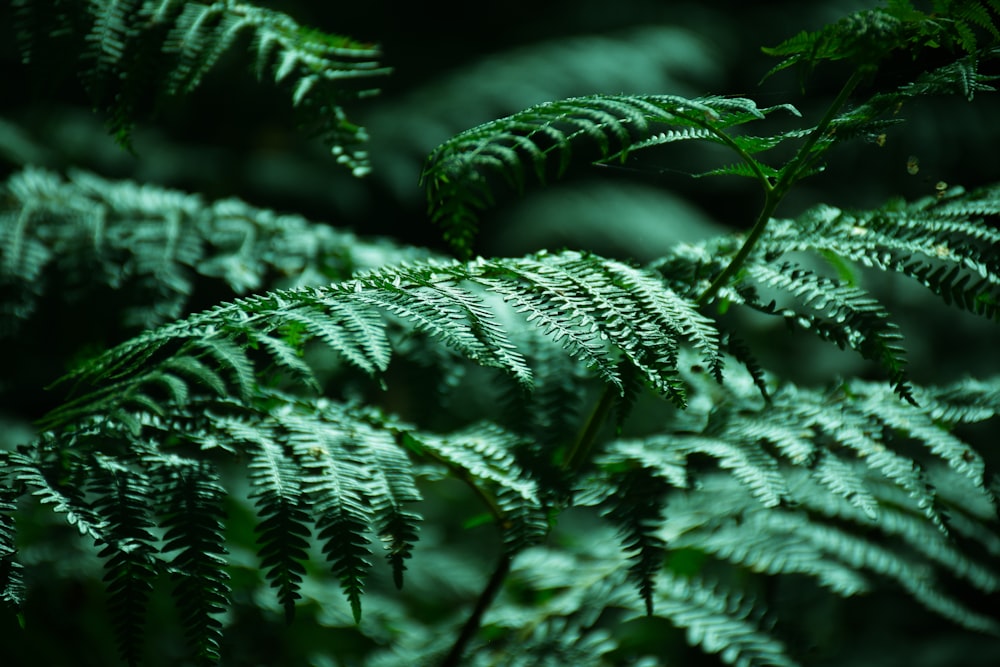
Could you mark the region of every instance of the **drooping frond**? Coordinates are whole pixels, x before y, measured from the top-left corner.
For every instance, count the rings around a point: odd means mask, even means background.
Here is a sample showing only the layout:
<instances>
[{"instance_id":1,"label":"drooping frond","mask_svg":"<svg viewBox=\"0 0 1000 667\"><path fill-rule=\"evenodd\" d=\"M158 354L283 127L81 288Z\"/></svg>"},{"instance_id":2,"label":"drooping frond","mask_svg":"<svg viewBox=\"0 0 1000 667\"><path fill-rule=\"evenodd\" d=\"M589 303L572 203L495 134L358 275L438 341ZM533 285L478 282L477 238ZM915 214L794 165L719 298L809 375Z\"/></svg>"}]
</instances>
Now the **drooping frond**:
<instances>
[{"instance_id":1,"label":"drooping frond","mask_svg":"<svg viewBox=\"0 0 1000 667\"><path fill-rule=\"evenodd\" d=\"M432 219L444 228L445 237L459 254L469 256L479 212L493 202L498 179L519 192L531 178L541 181L562 177L571 164L589 164L614 159L624 160L631 151L681 139L707 139L741 151L724 130L764 117L766 113L779 108L795 112L789 105L760 109L749 99L722 97L685 98L668 95L593 95L540 104L504 118L489 122L461 133L439 146L428 158L423 174ZM763 179L760 165L744 150L739 156ZM663 134L664 129L681 128L682 134Z\"/></svg>"},{"instance_id":2,"label":"drooping frond","mask_svg":"<svg viewBox=\"0 0 1000 667\"><path fill-rule=\"evenodd\" d=\"M154 474L160 476L156 487L166 490L161 502L163 518L160 525L165 531L162 553L172 555L167 564L175 581L174 595L195 663L199 665L214 665L219 661L222 624L218 617L229 606L229 590L223 531L224 510L221 505L225 492L210 464L164 454L152 462Z\"/></svg>"},{"instance_id":3,"label":"drooping frond","mask_svg":"<svg viewBox=\"0 0 1000 667\"><path fill-rule=\"evenodd\" d=\"M788 262L777 266L762 264L750 265L747 272L750 283L742 287L749 306L771 314L780 314L791 325L815 332L820 338L834 342L841 348L849 347L860 353L863 358L877 362L888 374L890 382L902 398L912 401L911 392L905 369L906 362L901 333L881 304L862 288L848 285L840 281L820 276L804 268ZM778 305L773 301L765 304L757 299L757 288L766 292L772 290L792 296L798 302Z\"/></svg>"},{"instance_id":4,"label":"drooping frond","mask_svg":"<svg viewBox=\"0 0 1000 667\"><path fill-rule=\"evenodd\" d=\"M23 566L18 557L18 550L15 543L16 532L14 522L14 513L17 507L16 501L19 494L13 487L0 486L0 608L6 613L14 612L22 607L25 591L23 576Z\"/></svg>"},{"instance_id":5,"label":"drooping frond","mask_svg":"<svg viewBox=\"0 0 1000 667\"><path fill-rule=\"evenodd\" d=\"M89 489L95 496L95 508L107 525L96 544L102 548L99 555L104 560L106 573L104 579L109 598L109 604L122 656L130 666L138 665L148 600L152 587L152 580L157 570L155 541L152 532L150 482L146 474L109 457L97 454L94 458L94 476Z\"/></svg>"},{"instance_id":6,"label":"drooping frond","mask_svg":"<svg viewBox=\"0 0 1000 667\"><path fill-rule=\"evenodd\" d=\"M305 569L302 563L307 560L308 538L310 534L304 496L298 470L293 461L278 445L265 436L258 439L258 448L249 465L249 473L254 490L252 495L262 520L257 527L261 565L271 586L277 589L277 596L284 610L286 621L290 622L294 616L295 602L300 597L299 590Z\"/></svg>"},{"instance_id":7,"label":"drooping frond","mask_svg":"<svg viewBox=\"0 0 1000 667\"><path fill-rule=\"evenodd\" d=\"M236 295L275 285L287 286L325 284L378 265L427 256L419 249L405 249L386 241L364 241L353 235L291 215L255 208L235 198L206 203L201 197L150 185L110 181L82 171L73 171L65 178L46 170L29 167L11 176L0 190L0 286L8 296L0 313L0 335L10 335L36 310L39 299L51 299L60 284L72 284L74 300L85 296L98 300L104 289L117 289L116 300L123 304L122 325L144 329L183 315L198 277L219 281Z\"/></svg>"},{"instance_id":8,"label":"drooping frond","mask_svg":"<svg viewBox=\"0 0 1000 667\"><path fill-rule=\"evenodd\" d=\"M330 147L338 160L359 176L369 172L365 130L349 121L341 104L376 92L370 81L389 72L378 64L379 50L376 46L302 26L280 11L233 0L208 4L170 0L129 0L109 2L78 0L71 2L20 3L19 19L25 59L36 59L44 37L30 34L33 29L46 31L46 25L35 25L34 15L48 11L67 16L66 27L57 37L82 39L85 45L79 73L96 105L107 111L109 128L122 145L130 145L131 128L148 107L165 96L192 91L242 35L250 35L258 79L270 79L289 88L293 105Z\"/></svg>"},{"instance_id":9,"label":"drooping frond","mask_svg":"<svg viewBox=\"0 0 1000 667\"><path fill-rule=\"evenodd\" d=\"M22 485L43 504L51 505L54 512L61 516L71 525L77 528L82 535L86 535L98 541L107 529L104 521L85 498L85 479L76 465L36 453L4 452L0 457L5 478L11 486Z\"/></svg>"}]
</instances>

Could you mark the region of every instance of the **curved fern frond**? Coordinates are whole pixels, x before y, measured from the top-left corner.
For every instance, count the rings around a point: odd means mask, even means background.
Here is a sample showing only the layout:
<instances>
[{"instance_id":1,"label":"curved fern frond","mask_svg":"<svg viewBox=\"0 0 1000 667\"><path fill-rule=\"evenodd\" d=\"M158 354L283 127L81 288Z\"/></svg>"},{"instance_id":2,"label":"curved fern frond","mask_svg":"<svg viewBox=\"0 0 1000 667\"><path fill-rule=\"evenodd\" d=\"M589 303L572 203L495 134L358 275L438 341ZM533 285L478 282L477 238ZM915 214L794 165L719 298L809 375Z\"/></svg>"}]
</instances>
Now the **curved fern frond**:
<instances>
[{"instance_id":1,"label":"curved fern frond","mask_svg":"<svg viewBox=\"0 0 1000 667\"><path fill-rule=\"evenodd\" d=\"M533 375L521 352L497 321L496 306L487 303L483 289L502 297L527 316L527 322L567 348L571 355L596 368L609 384L624 389L618 367L620 356L640 371L640 377L657 391L683 406L685 389L675 373L678 348L689 341L703 356L713 376L721 378L720 337L710 320L699 314L692 303L672 292L658 276L617 262L574 252L468 264L429 262L368 273L352 281L329 287L279 291L236 301L143 334L83 365L65 379L79 384L96 384L95 392L70 401L45 419L48 425L98 412L108 414L126 404L139 405L156 411L163 401L152 388L170 384L170 396L183 399L188 395L173 385L193 379L204 382L209 389L247 398L258 384L257 362L244 349L251 343L291 322L299 325L294 338L285 335L276 364L288 367L287 355L299 352L311 334L347 361L374 376L386 369L390 361L385 312L418 330L427 332L475 363L504 370L527 388ZM263 345L256 352L274 355L275 346Z\"/></svg>"},{"instance_id":2,"label":"curved fern frond","mask_svg":"<svg viewBox=\"0 0 1000 667\"><path fill-rule=\"evenodd\" d=\"M740 98L710 97L688 99L666 95L595 95L545 103L460 133L438 147L428 158L422 178L427 184L428 205L432 219L443 227L446 240L463 256L469 256L478 218L478 212L493 202L496 178L515 190L522 191L530 175L540 181L561 177L572 163L583 164L616 159L624 160L631 151L681 139L708 138L740 152L740 157L764 179L759 163L732 142L725 129L757 119L777 108L794 111L790 106L759 109L753 101ZM660 134L661 128L681 128L682 134Z\"/></svg>"},{"instance_id":3,"label":"curved fern frond","mask_svg":"<svg viewBox=\"0 0 1000 667\"><path fill-rule=\"evenodd\" d=\"M968 194L958 193L946 200L917 202L898 210L889 209L857 214L830 207L817 207L794 221L777 221L761 243L761 252L774 258L788 252L807 251L826 253L866 266L898 272L918 281L940 297L947 304L993 319L1000 317L1000 263L997 252L1000 247L1000 232L976 218L983 214L990 215L997 207L997 188L989 187Z\"/></svg>"},{"instance_id":4,"label":"curved fern frond","mask_svg":"<svg viewBox=\"0 0 1000 667\"><path fill-rule=\"evenodd\" d=\"M67 470L51 462L45 462L43 458L19 452L3 452L0 456L5 477L10 485L23 485L43 504L51 505L54 512L60 515L71 525L77 528L81 534L87 535L98 541L107 529L105 522L86 499L83 480L79 478L66 478Z\"/></svg>"},{"instance_id":5,"label":"curved fern frond","mask_svg":"<svg viewBox=\"0 0 1000 667\"><path fill-rule=\"evenodd\" d=\"M971 54L977 51L979 44L973 26L980 26L995 40L999 39L1000 12L994 4L988 6L979 0L942 0L934 3L934 12L929 14L916 9L909 0L895 0L884 7L856 12L815 32L804 31L776 46L762 48L765 54L786 57L764 77L802 62L806 75L821 61L848 60L857 67L876 67L896 51L905 51L915 58L924 49L942 47Z\"/></svg>"}]
</instances>

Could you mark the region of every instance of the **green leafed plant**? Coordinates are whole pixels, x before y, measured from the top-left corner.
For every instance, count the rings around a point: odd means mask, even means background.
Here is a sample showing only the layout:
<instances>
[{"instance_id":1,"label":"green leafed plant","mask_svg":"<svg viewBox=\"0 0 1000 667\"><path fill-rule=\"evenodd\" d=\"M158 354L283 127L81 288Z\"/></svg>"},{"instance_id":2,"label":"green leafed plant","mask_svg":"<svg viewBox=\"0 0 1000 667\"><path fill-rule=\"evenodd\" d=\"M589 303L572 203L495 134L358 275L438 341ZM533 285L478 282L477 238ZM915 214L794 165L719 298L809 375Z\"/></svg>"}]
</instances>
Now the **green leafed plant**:
<instances>
[{"instance_id":1,"label":"green leafed plant","mask_svg":"<svg viewBox=\"0 0 1000 667\"><path fill-rule=\"evenodd\" d=\"M922 96L957 94L969 100L992 92L1000 7L994 2L940 0L928 12L896 0L764 50L807 77L836 60L851 64L829 106L809 121L791 103L761 107L749 96L593 95L546 102L459 133L430 153L422 173L430 215L459 257L451 259L388 241L369 242L295 216L72 171L67 177L29 166L7 179L0 204L2 334L15 336L46 302L122 290L121 322L144 330L71 368L53 387L61 402L37 421L38 435L0 453L0 597L6 614L31 620L32 523L44 507L76 531L100 566L120 658L129 665L150 663L151 617L172 594L173 626L192 664L228 664L235 611L249 607L295 626L303 608L323 608L331 637L312 664L399 665L676 665L685 645L732 666L810 664L809 650L787 627L777 587L785 581L844 599L894 590L966 632L999 636L1000 534L994 454L967 437L1000 413L1000 375L925 387L910 376L910 344L874 282L893 275L957 310L1000 321L1000 186L940 188L937 195L860 211L820 203L788 219L774 217L790 191L824 170L831 150L854 139L882 141L902 104ZM295 105L315 104L337 147L364 136L335 103L343 79L382 73L368 47L303 28L283 14L239 3L61 3L51 16L17 1L26 59L48 33L82 19L82 77L111 100L112 129L127 137L139 89L171 94L195 88L242 31L252 34L259 72L292 83ZM519 257L473 256L481 217L511 193L551 184L591 165L625 165L676 143L710 143L729 158L693 176L750 178L764 196L746 231L669 248L646 265L578 249L549 249ZM832 376L824 387L805 386L764 367L767 348L749 322L779 316L801 339L812 336L859 355L871 377ZM188 315L188 299L205 278L221 282L235 297ZM470 573L462 549L485 524L492 568ZM458 603L435 608L435 581L466 588ZM880 69L903 54L913 75L890 84ZM434 497L461 494L442 517ZM348 161L361 176L364 154L355 151ZM53 294L70 275L75 292Z\"/></svg>"}]
</instances>

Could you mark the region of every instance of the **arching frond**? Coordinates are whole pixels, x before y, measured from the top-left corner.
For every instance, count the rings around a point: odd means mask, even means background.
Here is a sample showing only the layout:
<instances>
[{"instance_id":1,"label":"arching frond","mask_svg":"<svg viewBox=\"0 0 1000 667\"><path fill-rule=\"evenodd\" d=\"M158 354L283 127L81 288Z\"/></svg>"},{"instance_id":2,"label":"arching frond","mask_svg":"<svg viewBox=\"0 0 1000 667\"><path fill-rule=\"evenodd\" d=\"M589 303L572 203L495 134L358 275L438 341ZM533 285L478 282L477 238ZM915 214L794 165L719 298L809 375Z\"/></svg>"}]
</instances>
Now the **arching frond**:
<instances>
[{"instance_id":1,"label":"arching frond","mask_svg":"<svg viewBox=\"0 0 1000 667\"><path fill-rule=\"evenodd\" d=\"M1000 233L976 219L996 208L997 194L995 188L986 188L970 193L957 193L945 200L917 202L900 210L880 210L857 214L830 207L819 207L808 212L795 221L784 221L775 225L761 245L762 252L772 257L796 251L824 252L871 267L898 272L923 284L946 303L992 319L1000 314L1000 267L997 250L1000 245Z\"/></svg>"},{"instance_id":2,"label":"arching frond","mask_svg":"<svg viewBox=\"0 0 1000 667\"><path fill-rule=\"evenodd\" d=\"M280 291L239 300L141 335L78 368L68 379L78 383L109 383L54 412L47 423L74 418L94 409L108 414L114 405L136 404L155 409L162 401L150 392L150 387L198 378L217 392L220 387L245 400L257 385L254 360L244 351L245 341L252 341L290 321L302 325L294 340L286 337L284 347L262 346L258 352L278 354L277 366L289 366L286 358L312 334L347 361L374 376L389 366L385 312L418 330L425 331L476 363L505 370L527 388L532 374L523 357L483 299L482 288L505 298L534 326L589 365L597 369L607 382L621 389L618 354L639 370L642 380L681 406L685 391L676 374L677 347L689 340L704 357L714 377L721 379L720 338L711 321L696 312L694 305L672 292L656 275L614 261L570 252L558 254L468 264L431 262L368 273L353 281L329 287ZM186 395L174 386L169 395L182 398Z\"/></svg>"},{"instance_id":3,"label":"arching frond","mask_svg":"<svg viewBox=\"0 0 1000 667\"><path fill-rule=\"evenodd\" d=\"M423 175L432 219L444 228L445 237L459 254L469 256L478 213L494 200L495 179L501 179L514 190L522 190L530 177L543 181L561 177L570 165L625 158L631 151L682 138L706 138L733 148L725 129L763 117L777 107L759 110L752 100L723 97L685 98L666 95L595 95L540 104L515 114L462 132L440 146L429 156ZM656 139L663 128L691 128L708 131L663 136L662 142ZM759 172L761 166L745 152L740 156ZM794 111L792 107L785 105L779 108Z\"/></svg>"},{"instance_id":4,"label":"arching frond","mask_svg":"<svg viewBox=\"0 0 1000 667\"><path fill-rule=\"evenodd\" d=\"M953 50L974 54L979 46L973 25L984 28L991 38L997 39L1000 22L1000 11L991 3L989 7L980 0L946 0L934 3L934 13L923 13L907 0L896 0L881 8L858 11L816 32L804 31L776 46L762 49L767 55L784 56L784 60L773 68L768 75L799 63L805 65L808 73L819 61L847 59L857 67L876 67L892 53L905 50L914 56L924 49L946 47Z\"/></svg>"}]
</instances>

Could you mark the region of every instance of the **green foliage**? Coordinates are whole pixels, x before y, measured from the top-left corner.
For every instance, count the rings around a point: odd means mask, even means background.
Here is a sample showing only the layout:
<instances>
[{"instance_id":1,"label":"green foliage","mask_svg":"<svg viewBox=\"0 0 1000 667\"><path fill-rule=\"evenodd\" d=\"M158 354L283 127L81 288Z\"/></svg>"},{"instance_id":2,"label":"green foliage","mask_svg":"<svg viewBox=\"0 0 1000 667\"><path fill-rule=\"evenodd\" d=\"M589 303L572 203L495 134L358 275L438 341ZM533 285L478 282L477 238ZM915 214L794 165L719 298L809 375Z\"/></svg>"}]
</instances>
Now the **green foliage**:
<instances>
[{"instance_id":1,"label":"green foliage","mask_svg":"<svg viewBox=\"0 0 1000 667\"><path fill-rule=\"evenodd\" d=\"M774 590L783 583L845 598L894 590L965 631L1000 636L1000 621L990 605L1000 588L996 461L975 435L1000 413L1000 376L969 377L934 387L910 370L931 353L901 323L879 280L894 276L991 327L1000 317L1000 186L939 188L936 196L860 208L815 205L786 220L773 214L799 182L822 171L833 146L882 135L900 104L922 96L992 92L980 66L997 58L996 3L936 2L928 15L901 1L860 13L768 51L787 58L774 69L845 59L855 68L815 125L774 130L788 104L761 108L749 97L598 94L544 102L453 136L431 153L423 171L431 215L460 260L386 240L369 241L299 217L72 170L65 176L29 165L10 176L0 194L0 289L5 337L29 328L40 310L115 293L120 324L143 329L76 364L51 387L58 402L35 422L39 432L0 451L0 598L4 614L30 613L38 549L48 538L32 525L41 514L69 528L99 566L120 656L129 666L149 663L149 642L182 635L192 665L239 663L232 636L248 612L298 625L306 615L334 631L313 664L654 665L681 663L678 647L694 648L726 664L793 666L811 660ZM48 19L30 3L16 2L24 57L35 59L48 33L76 34L83 77L124 141L143 91L170 95L213 83L209 74L243 31L252 34L259 75L292 83L294 104L319 110L338 147L363 137L337 104L342 79L380 74L367 47L301 27L283 14L238 3L60 3ZM574 248L469 260L480 219L504 191L546 185L591 165L631 166L691 139L710 144L715 166L697 163L693 176L746 176L762 188L763 204L748 230L660 249L648 265ZM783 343L762 338L751 323L775 316L788 323L791 337L851 351L861 369L809 387L760 361ZM949 60L889 84L869 76L889 58L928 49L947 51ZM206 310L194 307L207 282L232 295ZM350 167L366 170L364 153L341 149ZM166 634L159 635L165 590L172 596ZM469 572L484 553L496 569ZM744 133L749 121L760 121L761 137Z\"/></svg>"},{"instance_id":2,"label":"green foliage","mask_svg":"<svg viewBox=\"0 0 1000 667\"><path fill-rule=\"evenodd\" d=\"M259 80L271 79L290 88L293 106L302 113L302 121L324 140L338 159L360 177L369 171L367 151L362 148L368 134L347 118L342 102L376 93L366 79L386 75L389 70L378 65L379 50L375 46L299 25L285 13L232 0L210 4L161 0L95 2L87 0L36 2L14 0L24 60L46 55L52 37L82 42L80 56L88 66L79 73L96 107L106 110L108 129L124 147L131 147L131 131L140 114L149 113L150 98L159 106L162 97L187 93L197 88L243 34L251 35L256 75Z\"/></svg>"}]
</instances>

